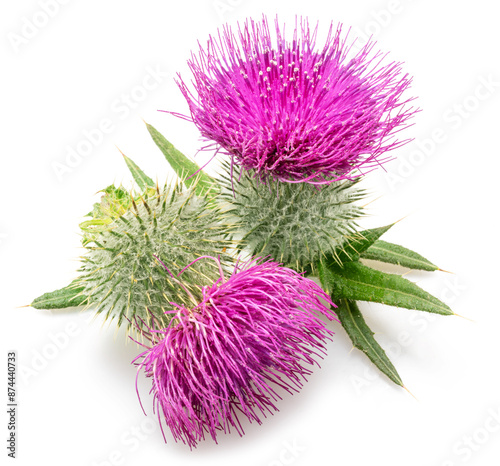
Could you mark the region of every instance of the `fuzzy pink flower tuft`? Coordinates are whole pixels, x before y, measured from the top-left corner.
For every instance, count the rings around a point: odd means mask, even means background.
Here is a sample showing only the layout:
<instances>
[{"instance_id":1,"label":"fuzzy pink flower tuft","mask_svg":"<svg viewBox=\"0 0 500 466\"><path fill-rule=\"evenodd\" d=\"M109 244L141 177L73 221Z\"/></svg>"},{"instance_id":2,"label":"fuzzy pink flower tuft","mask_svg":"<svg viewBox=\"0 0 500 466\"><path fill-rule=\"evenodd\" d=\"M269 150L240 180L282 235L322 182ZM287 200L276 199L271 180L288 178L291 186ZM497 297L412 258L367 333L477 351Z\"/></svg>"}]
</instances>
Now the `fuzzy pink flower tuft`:
<instances>
[{"instance_id":1,"label":"fuzzy pink flower tuft","mask_svg":"<svg viewBox=\"0 0 500 466\"><path fill-rule=\"evenodd\" d=\"M287 41L277 21L275 33L271 33L265 16L259 23L249 19L235 34L227 25L187 62L194 76L193 82L196 93L192 93L180 76L178 84L189 104L191 118L206 140L213 141L245 169L254 171L259 178L293 182L327 183L357 175L387 160L386 152L401 146L409 140L397 140L394 135L406 126L408 120L417 110L407 105L412 99L403 100L402 95L412 82L408 75L401 76L401 63L382 64L384 57L381 52L373 53L374 43L370 41L356 53L342 34L340 24L336 29L331 25L324 47L316 51L317 26L311 31L307 19L301 19L295 29L292 41Z\"/></svg>"},{"instance_id":2,"label":"fuzzy pink flower tuft","mask_svg":"<svg viewBox=\"0 0 500 466\"><path fill-rule=\"evenodd\" d=\"M319 317L320 313L332 320L336 317L329 308L333 304L325 293L311 280L273 261L254 260L238 265L227 280L223 275L212 285L203 288L203 300L191 309L178 305L170 325L165 329L150 328L146 336L152 344L134 361L152 380L152 392L154 396L154 407L162 426L162 419L170 429L175 440L181 440L192 448L208 434L216 441L217 431L229 432L233 427L241 436L244 432L238 416L242 415L260 424L261 418L278 410L274 403L280 398L277 387L291 393L298 390L311 372L306 366L314 364L325 352L325 343L333 334Z\"/></svg>"}]
</instances>

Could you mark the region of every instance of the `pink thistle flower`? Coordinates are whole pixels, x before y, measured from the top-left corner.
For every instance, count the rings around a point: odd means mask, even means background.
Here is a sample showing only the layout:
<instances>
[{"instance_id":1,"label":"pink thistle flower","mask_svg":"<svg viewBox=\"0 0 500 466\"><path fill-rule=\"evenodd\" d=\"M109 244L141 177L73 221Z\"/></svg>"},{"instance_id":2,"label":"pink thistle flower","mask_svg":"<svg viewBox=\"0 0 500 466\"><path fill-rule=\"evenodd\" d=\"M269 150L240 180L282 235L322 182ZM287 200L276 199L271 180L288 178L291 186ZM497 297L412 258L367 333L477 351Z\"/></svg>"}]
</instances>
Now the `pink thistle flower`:
<instances>
[{"instance_id":1,"label":"pink thistle flower","mask_svg":"<svg viewBox=\"0 0 500 466\"><path fill-rule=\"evenodd\" d=\"M325 354L325 343L333 334L319 317L320 313L332 320L336 317L329 308L333 304L325 293L311 280L273 261L252 260L238 265L227 280L221 271L220 279L202 289L203 300L192 308L178 306L167 329L150 328L146 335L152 344L134 361L152 380L153 406L163 430L161 413L175 440L181 440L192 448L208 433L216 441L217 431L229 432L233 428L242 436L244 432L239 419L240 414L260 424L261 418L278 410L274 403L281 397L276 390L278 386L290 393L297 391L312 371L306 366L316 364L316 358Z\"/></svg>"},{"instance_id":2,"label":"pink thistle flower","mask_svg":"<svg viewBox=\"0 0 500 466\"><path fill-rule=\"evenodd\" d=\"M194 76L195 96L180 77L178 84L189 104L191 118L180 116L193 121L199 129L204 139L215 142L218 149L223 149L234 161L264 180L270 177L282 181L295 182L326 183L352 177L352 173L365 171L387 160L386 152L405 144L409 140L397 140L394 135L403 128L416 110L406 104L414 99L403 100L402 95L412 82L408 75L401 76L401 64L394 62L382 66L382 52L372 53L375 43L369 42L355 54L341 31L341 24L335 30L332 23L324 47L316 50L317 26L311 31L307 19L301 19L294 32L292 42L287 41L276 20L276 32L272 35L265 16L261 22L248 21L234 33L228 25L209 39L206 48L200 47L198 55L193 54L188 64Z\"/></svg>"}]
</instances>

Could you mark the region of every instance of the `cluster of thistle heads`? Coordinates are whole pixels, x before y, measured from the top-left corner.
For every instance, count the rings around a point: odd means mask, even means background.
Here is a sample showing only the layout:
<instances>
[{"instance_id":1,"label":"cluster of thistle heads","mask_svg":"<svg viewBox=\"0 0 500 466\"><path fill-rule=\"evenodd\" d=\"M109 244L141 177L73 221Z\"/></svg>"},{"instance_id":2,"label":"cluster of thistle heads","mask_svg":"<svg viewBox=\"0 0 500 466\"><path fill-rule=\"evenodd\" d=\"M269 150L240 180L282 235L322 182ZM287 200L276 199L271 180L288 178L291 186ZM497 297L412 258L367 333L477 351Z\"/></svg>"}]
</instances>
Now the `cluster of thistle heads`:
<instances>
[{"instance_id":1,"label":"cluster of thistle heads","mask_svg":"<svg viewBox=\"0 0 500 466\"><path fill-rule=\"evenodd\" d=\"M133 337L145 350L134 362L151 379L155 410L161 423L169 427L174 438L193 446L208 435L216 440L218 432L244 432L242 420L260 423L263 417L277 410L280 393L298 391L325 350L332 333L327 321L335 318L335 303L311 278L322 259L355 234L362 209L355 203L366 194L358 186L358 177L389 159L388 153L408 141L397 137L415 111L404 94L411 82L398 63L387 63L371 42L356 50L355 42L338 27L331 26L323 46L316 47L317 32L305 19L297 20L291 39L277 23L273 29L266 19L246 22L235 31L226 26L188 61L194 78L188 83L179 77L178 84L189 105L190 115L182 117L193 122L223 161L216 178L211 179L201 171L159 188L130 161L141 190L133 192L110 186L82 226L85 249L80 278L73 285L89 305L135 330ZM162 147L171 153L176 150L165 140Z\"/></svg>"}]
</instances>

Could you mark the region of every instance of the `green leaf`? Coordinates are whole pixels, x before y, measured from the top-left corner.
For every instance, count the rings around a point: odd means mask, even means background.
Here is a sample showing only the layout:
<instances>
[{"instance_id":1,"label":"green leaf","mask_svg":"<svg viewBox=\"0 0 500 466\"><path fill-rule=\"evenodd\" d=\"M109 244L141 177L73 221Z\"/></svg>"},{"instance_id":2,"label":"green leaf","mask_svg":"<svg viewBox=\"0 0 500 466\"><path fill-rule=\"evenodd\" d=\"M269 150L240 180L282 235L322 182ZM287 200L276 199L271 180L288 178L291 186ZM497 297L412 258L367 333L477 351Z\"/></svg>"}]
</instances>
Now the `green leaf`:
<instances>
[{"instance_id":1,"label":"green leaf","mask_svg":"<svg viewBox=\"0 0 500 466\"><path fill-rule=\"evenodd\" d=\"M360 255L362 258L374 260L398 265L412 269L431 271L439 270L438 267L419 254L401 246L380 240L378 240Z\"/></svg>"},{"instance_id":2,"label":"green leaf","mask_svg":"<svg viewBox=\"0 0 500 466\"><path fill-rule=\"evenodd\" d=\"M404 387L403 383L397 371L382 348L373 337L373 333L366 323L355 301L343 299L337 301L338 307L335 311L343 327L346 331L352 342L355 347L363 352L377 367L381 371L392 381L398 385Z\"/></svg>"},{"instance_id":3,"label":"green leaf","mask_svg":"<svg viewBox=\"0 0 500 466\"><path fill-rule=\"evenodd\" d=\"M148 187L154 188L155 184L152 179L147 176L129 157L122 153L125 161L134 179L141 190L145 190Z\"/></svg>"},{"instance_id":4,"label":"green leaf","mask_svg":"<svg viewBox=\"0 0 500 466\"><path fill-rule=\"evenodd\" d=\"M455 315L448 306L412 282L394 274L389 274L374 270L358 262L347 262L343 267L319 264L319 275L325 291L336 299L340 298L381 303L387 305L429 312L444 315Z\"/></svg>"},{"instance_id":5,"label":"green leaf","mask_svg":"<svg viewBox=\"0 0 500 466\"><path fill-rule=\"evenodd\" d=\"M395 224L391 224L386 226L373 229L370 229L357 233L357 236L352 238L335 250L332 254L327 256L326 264L337 264L341 265L347 262L357 261L362 253L375 243L376 240L391 228Z\"/></svg>"},{"instance_id":6,"label":"green leaf","mask_svg":"<svg viewBox=\"0 0 500 466\"><path fill-rule=\"evenodd\" d=\"M153 140L162 152L168 162L185 185L189 187L195 183L196 189L196 193L199 195L217 191L217 185L214 179L201 170L197 164L192 161L178 150L160 133L152 126L146 123L147 128ZM196 176L191 176L196 173Z\"/></svg>"},{"instance_id":7,"label":"green leaf","mask_svg":"<svg viewBox=\"0 0 500 466\"><path fill-rule=\"evenodd\" d=\"M84 290L84 287L77 285L74 281L69 285L61 289L52 292L46 293L35 299L29 306L39 309L61 309L63 308L79 306L87 302L87 297L81 294Z\"/></svg>"}]
</instances>

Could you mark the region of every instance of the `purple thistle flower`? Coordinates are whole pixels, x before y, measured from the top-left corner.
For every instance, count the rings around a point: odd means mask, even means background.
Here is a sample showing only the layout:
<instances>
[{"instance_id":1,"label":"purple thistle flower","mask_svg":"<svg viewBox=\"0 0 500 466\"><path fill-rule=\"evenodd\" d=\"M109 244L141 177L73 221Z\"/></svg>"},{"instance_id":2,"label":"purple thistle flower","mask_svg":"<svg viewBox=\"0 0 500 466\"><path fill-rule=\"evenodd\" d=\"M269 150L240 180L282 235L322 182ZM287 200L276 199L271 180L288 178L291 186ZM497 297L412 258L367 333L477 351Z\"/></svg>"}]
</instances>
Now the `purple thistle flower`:
<instances>
[{"instance_id":1,"label":"purple thistle flower","mask_svg":"<svg viewBox=\"0 0 500 466\"><path fill-rule=\"evenodd\" d=\"M356 54L341 32L342 26L331 26L323 49L315 50L317 26L311 31L307 19L301 19L294 32L292 42L287 41L276 20L276 33L272 35L265 16L261 22L247 21L235 34L227 24L215 37L210 37L206 48L200 47L198 55L193 54L188 64L194 76L193 84L197 95L193 94L179 76L178 84L189 104L191 118L206 140L213 141L245 169L255 171L256 176L264 180L269 177L282 181L324 183L351 177L354 170L364 171L387 160L386 152L405 144L409 140L397 140L394 135L406 126L407 120L417 111L407 105L412 99L403 100L402 95L412 82L408 75L401 76L401 63L382 64L382 52L372 53L375 42L368 42Z\"/></svg>"},{"instance_id":2,"label":"purple thistle flower","mask_svg":"<svg viewBox=\"0 0 500 466\"><path fill-rule=\"evenodd\" d=\"M298 390L312 371L304 366L315 364L315 358L325 354L325 342L333 334L319 317L320 313L332 320L335 316L328 306L333 304L325 293L311 280L273 261L252 260L238 265L230 277L226 280L221 269L221 277L210 286L202 287L202 301L192 308L178 306L167 329L150 328L145 335L152 345L133 361L152 379L153 404L163 430L161 413L175 440L181 440L192 448L209 433L216 442L217 431L229 432L233 428L242 436L244 432L238 417L242 415L260 424L261 418L278 410L275 403L280 397L276 390L278 386L290 393ZM323 304L320 298L329 304Z\"/></svg>"}]
</instances>

